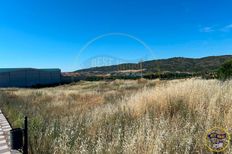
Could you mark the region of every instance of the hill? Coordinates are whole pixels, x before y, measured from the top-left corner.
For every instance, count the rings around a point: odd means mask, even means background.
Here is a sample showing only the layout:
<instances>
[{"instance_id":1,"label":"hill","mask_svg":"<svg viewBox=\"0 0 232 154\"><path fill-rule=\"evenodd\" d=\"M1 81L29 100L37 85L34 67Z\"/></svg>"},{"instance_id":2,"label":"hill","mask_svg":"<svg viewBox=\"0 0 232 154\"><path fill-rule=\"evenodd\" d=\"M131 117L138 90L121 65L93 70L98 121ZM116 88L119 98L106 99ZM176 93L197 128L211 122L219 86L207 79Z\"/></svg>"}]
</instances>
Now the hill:
<instances>
[{"instance_id":1,"label":"hill","mask_svg":"<svg viewBox=\"0 0 232 154\"><path fill-rule=\"evenodd\" d=\"M147 61L140 63L129 63L117 65L98 67L96 67L85 69L75 71L75 72L82 73L97 73L102 74L116 72L124 70L140 70L142 67L145 72L189 72L193 73L208 72L213 72L217 70L226 60L232 59L232 55L225 55L221 56L214 56L199 58L190 58L176 57L167 59L163 59Z\"/></svg>"}]
</instances>

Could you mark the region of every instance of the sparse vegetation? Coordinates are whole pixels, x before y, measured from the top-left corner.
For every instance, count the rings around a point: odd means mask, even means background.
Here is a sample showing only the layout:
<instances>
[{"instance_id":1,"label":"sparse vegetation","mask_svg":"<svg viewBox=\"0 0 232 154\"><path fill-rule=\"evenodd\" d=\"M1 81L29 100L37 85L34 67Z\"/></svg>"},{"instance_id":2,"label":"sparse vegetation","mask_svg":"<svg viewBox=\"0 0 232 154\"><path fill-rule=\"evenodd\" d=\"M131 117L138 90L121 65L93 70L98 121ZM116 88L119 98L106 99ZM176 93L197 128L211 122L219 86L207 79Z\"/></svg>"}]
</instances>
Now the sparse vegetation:
<instances>
[{"instance_id":1,"label":"sparse vegetation","mask_svg":"<svg viewBox=\"0 0 232 154\"><path fill-rule=\"evenodd\" d=\"M202 138L206 130L215 126L220 126L230 130L231 132L232 118L232 81L221 82L216 80L203 80L197 79L175 80L170 81L148 80L140 79L142 80L117 80L109 82L102 81L94 82L82 82L72 85L66 85L54 88L34 89L2 89L0 92L0 107L8 118L14 127L21 127L24 115L28 115L30 123L30 153L99 153L171 153L200 153L205 154L210 153L204 146ZM231 153L232 149L228 149L225 153Z\"/></svg>"}]
</instances>

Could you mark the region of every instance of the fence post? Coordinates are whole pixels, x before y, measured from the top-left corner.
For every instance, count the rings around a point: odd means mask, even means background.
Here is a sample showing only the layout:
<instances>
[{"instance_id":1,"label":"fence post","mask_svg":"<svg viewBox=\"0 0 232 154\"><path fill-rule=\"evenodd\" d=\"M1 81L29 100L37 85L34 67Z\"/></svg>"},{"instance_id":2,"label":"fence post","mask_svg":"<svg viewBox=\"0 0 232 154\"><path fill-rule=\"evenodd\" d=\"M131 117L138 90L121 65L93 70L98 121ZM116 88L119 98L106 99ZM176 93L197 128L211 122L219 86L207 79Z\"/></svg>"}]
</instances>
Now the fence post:
<instances>
[{"instance_id":1,"label":"fence post","mask_svg":"<svg viewBox=\"0 0 232 154\"><path fill-rule=\"evenodd\" d=\"M28 154L28 124L27 115L24 120L24 143L23 150L23 154Z\"/></svg>"}]
</instances>

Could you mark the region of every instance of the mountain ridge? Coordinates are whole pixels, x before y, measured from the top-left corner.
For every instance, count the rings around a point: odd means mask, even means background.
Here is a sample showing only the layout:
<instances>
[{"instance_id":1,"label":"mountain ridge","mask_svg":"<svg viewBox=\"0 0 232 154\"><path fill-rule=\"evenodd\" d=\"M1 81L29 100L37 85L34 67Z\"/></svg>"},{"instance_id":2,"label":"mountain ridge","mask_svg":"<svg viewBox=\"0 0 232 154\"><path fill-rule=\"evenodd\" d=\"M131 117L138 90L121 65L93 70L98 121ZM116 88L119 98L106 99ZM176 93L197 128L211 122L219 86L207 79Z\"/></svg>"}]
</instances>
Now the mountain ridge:
<instances>
[{"instance_id":1,"label":"mountain ridge","mask_svg":"<svg viewBox=\"0 0 232 154\"><path fill-rule=\"evenodd\" d=\"M179 57L175 57L164 59L150 60L138 63L126 63L117 65L105 66L88 68L75 71L76 72L80 73L91 72L108 73L117 71L122 70L137 70L141 69L141 68L145 70L145 72L167 72L165 71L172 72L211 72L215 71L226 61L230 59L232 59L232 55L222 55L220 56L210 56L198 58Z\"/></svg>"}]
</instances>

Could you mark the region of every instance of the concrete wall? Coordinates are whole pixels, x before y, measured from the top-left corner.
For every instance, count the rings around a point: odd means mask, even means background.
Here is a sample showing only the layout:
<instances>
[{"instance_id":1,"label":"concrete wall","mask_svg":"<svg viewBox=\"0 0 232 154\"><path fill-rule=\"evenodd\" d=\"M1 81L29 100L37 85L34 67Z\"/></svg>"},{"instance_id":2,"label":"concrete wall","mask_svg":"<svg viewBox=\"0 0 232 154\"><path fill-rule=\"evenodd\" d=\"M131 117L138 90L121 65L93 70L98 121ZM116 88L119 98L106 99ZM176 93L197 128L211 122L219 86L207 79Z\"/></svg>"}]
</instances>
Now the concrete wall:
<instances>
[{"instance_id":1,"label":"concrete wall","mask_svg":"<svg viewBox=\"0 0 232 154\"><path fill-rule=\"evenodd\" d=\"M26 83L27 81L27 87L32 87L30 86L38 85L40 82L40 72L36 70L27 70L26 72L27 76L26 80L27 79Z\"/></svg>"},{"instance_id":2,"label":"concrete wall","mask_svg":"<svg viewBox=\"0 0 232 154\"><path fill-rule=\"evenodd\" d=\"M16 87L23 87L27 85L26 78L26 71L13 71L15 72L10 72L10 77L9 75L10 81L10 85L8 86L13 87L11 86Z\"/></svg>"},{"instance_id":3,"label":"concrete wall","mask_svg":"<svg viewBox=\"0 0 232 154\"><path fill-rule=\"evenodd\" d=\"M30 87L40 85L46 86L47 85L60 84L61 82L61 74L60 70L54 71L53 69L52 71L46 70L47 71L36 69L27 69L23 70L18 70L10 72L6 72L0 73L0 87Z\"/></svg>"},{"instance_id":4,"label":"concrete wall","mask_svg":"<svg viewBox=\"0 0 232 154\"><path fill-rule=\"evenodd\" d=\"M10 77L9 73L0 73L0 87L6 87L10 85Z\"/></svg>"}]
</instances>

